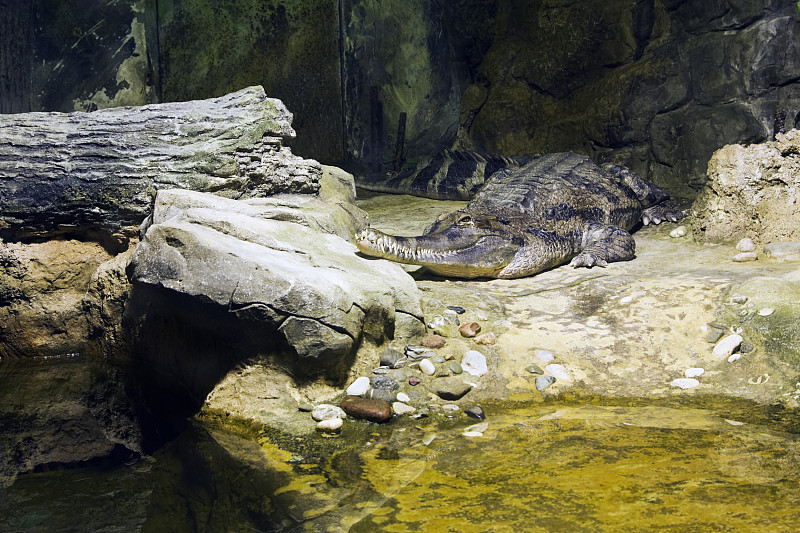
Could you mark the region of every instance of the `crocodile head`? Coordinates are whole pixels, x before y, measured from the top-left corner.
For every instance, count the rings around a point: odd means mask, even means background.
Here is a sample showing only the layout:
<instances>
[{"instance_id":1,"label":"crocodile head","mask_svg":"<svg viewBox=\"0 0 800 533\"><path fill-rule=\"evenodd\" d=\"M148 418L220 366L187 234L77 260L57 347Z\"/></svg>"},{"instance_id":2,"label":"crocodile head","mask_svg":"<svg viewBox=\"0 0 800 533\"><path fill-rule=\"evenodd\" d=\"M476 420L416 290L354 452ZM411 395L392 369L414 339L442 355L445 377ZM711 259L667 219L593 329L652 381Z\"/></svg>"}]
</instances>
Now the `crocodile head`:
<instances>
[{"instance_id":1,"label":"crocodile head","mask_svg":"<svg viewBox=\"0 0 800 533\"><path fill-rule=\"evenodd\" d=\"M508 231L506 220L488 216L478 216L460 211L439 217L422 236L414 237L401 237L389 235L374 229L367 229L356 236L356 245L362 253L404 263L424 266L435 274L462 278L499 277L516 277L505 272L525 243L523 239Z\"/></svg>"}]
</instances>

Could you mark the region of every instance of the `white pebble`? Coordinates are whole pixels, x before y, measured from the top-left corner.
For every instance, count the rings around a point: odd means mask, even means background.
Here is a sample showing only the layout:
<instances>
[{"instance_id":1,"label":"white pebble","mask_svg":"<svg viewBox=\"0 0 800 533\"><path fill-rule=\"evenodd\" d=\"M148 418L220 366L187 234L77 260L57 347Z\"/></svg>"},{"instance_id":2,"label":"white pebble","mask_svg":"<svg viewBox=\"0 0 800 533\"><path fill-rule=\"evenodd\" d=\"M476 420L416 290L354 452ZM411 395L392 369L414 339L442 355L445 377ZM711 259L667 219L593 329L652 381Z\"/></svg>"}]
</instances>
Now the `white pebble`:
<instances>
[{"instance_id":1,"label":"white pebble","mask_svg":"<svg viewBox=\"0 0 800 533\"><path fill-rule=\"evenodd\" d=\"M704 374L705 370L703 368L697 367L693 367L685 370L685 376L688 378L693 378L698 377Z\"/></svg>"},{"instance_id":2,"label":"white pebble","mask_svg":"<svg viewBox=\"0 0 800 533\"><path fill-rule=\"evenodd\" d=\"M755 252L742 252L736 255L731 259L735 262L743 262L756 261L758 257Z\"/></svg>"},{"instance_id":3,"label":"white pebble","mask_svg":"<svg viewBox=\"0 0 800 533\"><path fill-rule=\"evenodd\" d=\"M701 383L697 379L691 378L675 378L671 383L672 386L681 388L682 389L687 389L696 387Z\"/></svg>"},{"instance_id":4,"label":"white pebble","mask_svg":"<svg viewBox=\"0 0 800 533\"><path fill-rule=\"evenodd\" d=\"M743 422L727 419L725 419L725 422L729 423L731 425L736 426L740 426L744 424Z\"/></svg>"},{"instance_id":5,"label":"white pebble","mask_svg":"<svg viewBox=\"0 0 800 533\"><path fill-rule=\"evenodd\" d=\"M563 365L557 364L550 364L545 367L546 372L558 379L565 380L572 380L569 372Z\"/></svg>"},{"instance_id":6,"label":"white pebble","mask_svg":"<svg viewBox=\"0 0 800 533\"><path fill-rule=\"evenodd\" d=\"M328 404L320 404L315 407L312 412L312 417L315 421L319 422L336 418L346 418L346 414L340 407Z\"/></svg>"},{"instance_id":7,"label":"white pebble","mask_svg":"<svg viewBox=\"0 0 800 533\"><path fill-rule=\"evenodd\" d=\"M620 301L621 304L628 304L632 302L633 301L633 297L631 296L626 296L620 299Z\"/></svg>"},{"instance_id":8,"label":"white pebble","mask_svg":"<svg viewBox=\"0 0 800 533\"><path fill-rule=\"evenodd\" d=\"M673 238L679 238L684 236L688 233L688 229L686 226L682 225L674 229L670 232L670 237Z\"/></svg>"},{"instance_id":9,"label":"white pebble","mask_svg":"<svg viewBox=\"0 0 800 533\"><path fill-rule=\"evenodd\" d=\"M362 396L369 390L370 386L370 379L362 376L355 380L351 385L347 387L346 392L347 395L358 396Z\"/></svg>"},{"instance_id":10,"label":"white pebble","mask_svg":"<svg viewBox=\"0 0 800 533\"><path fill-rule=\"evenodd\" d=\"M343 425L343 420L340 418L333 418L320 421L317 425L317 430L326 433L338 433L341 429Z\"/></svg>"},{"instance_id":11,"label":"white pebble","mask_svg":"<svg viewBox=\"0 0 800 533\"><path fill-rule=\"evenodd\" d=\"M736 361L741 358L742 353L737 353L730 355L727 360L730 363L732 363Z\"/></svg>"},{"instance_id":12,"label":"white pebble","mask_svg":"<svg viewBox=\"0 0 800 533\"><path fill-rule=\"evenodd\" d=\"M743 238L737 243L736 248L739 252L751 252L755 251L755 245L751 238Z\"/></svg>"},{"instance_id":13,"label":"white pebble","mask_svg":"<svg viewBox=\"0 0 800 533\"><path fill-rule=\"evenodd\" d=\"M715 346L712 352L714 356L721 357L728 357L740 346L743 341L743 337L741 335L734 333L720 340Z\"/></svg>"},{"instance_id":14,"label":"white pebble","mask_svg":"<svg viewBox=\"0 0 800 533\"><path fill-rule=\"evenodd\" d=\"M763 308L758 311L758 315L761 316L769 316L775 312L775 308Z\"/></svg>"},{"instance_id":15,"label":"white pebble","mask_svg":"<svg viewBox=\"0 0 800 533\"><path fill-rule=\"evenodd\" d=\"M406 394L402 392L398 393L397 392L396 398L399 402L403 402L406 403L410 402L410 397Z\"/></svg>"},{"instance_id":16,"label":"white pebble","mask_svg":"<svg viewBox=\"0 0 800 533\"><path fill-rule=\"evenodd\" d=\"M428 359L424 359L419 362L419 367L422 372L427 375L433 375L436 371L434 364Z\"/></svg>"},{"instance_id":17,"label":"white pebble","mask_svg":"<svg viewBox=\"0 0 800 533\"><path fill-rule=\"evenodd\" d=\"M485 356L481 353L475 350L469 350L464 355L462 359L461 366L464 372L466 372L474 376L482 376L488 372L487 362Z\"/></svg>"},{"instance_id":18,"label":"white pebble","mask_svg":"<svg viewBox=\"0 0 800 533\"><path fill-rule=\"evenodd\" d=\"M416 410L415 408L404 403L400 402L395 402L392 404L392 408L395 414L399 415L408 414L415 412Z\"/></svg>"},{"instance_id":19,"label":"white pebble","mask_svg":"<svg viewBox=\"0 0 800 533\"><path fill-rule=\"evenodd\" d=\"M460 409L458 405L454 404L446 404L442 406L442 409L448 411L457 411Z\"/></svg>"},{"instance_id":20,"label":"white pebble","mask_svg":"<svg viewBox=\"0 0 800 533\"><path fill-rule=\"evenodd\" d=\"M554 355L552 351L548 350L541 349L537 349L534 353L535 357L539 359L542 363L551 363L554 359Z\"/></svg>"}]
</instances>

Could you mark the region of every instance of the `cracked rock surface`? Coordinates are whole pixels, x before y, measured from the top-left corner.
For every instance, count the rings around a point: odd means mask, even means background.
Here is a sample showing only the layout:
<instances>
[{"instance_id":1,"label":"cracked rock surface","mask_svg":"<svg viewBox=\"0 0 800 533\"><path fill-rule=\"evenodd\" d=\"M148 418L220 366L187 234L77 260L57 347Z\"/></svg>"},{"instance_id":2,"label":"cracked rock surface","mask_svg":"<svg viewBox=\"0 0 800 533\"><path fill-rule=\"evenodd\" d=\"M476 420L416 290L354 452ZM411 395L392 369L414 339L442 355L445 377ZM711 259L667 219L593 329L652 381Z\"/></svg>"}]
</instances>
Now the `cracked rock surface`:
<instances>
[{"instance_id":1,"label":"cracked rock surface","mask_svg":"<svg viewBox=\"0 0 800 533\"><path fill-rule=\"evenodd\" d=\"M153 216L144 229L141 242L132 256L131 273L134 283L157 287L216 306L240 317L253 320L264 333L277 331L296 355L312 365L350 355L364 337L377 344L421 323L419 293L412 279L396 265L385 261L370 261L356 256L354 246L338 235L355 234L347 223L347 213L337 219L335 214L325 217L321 202L312 197L280 196L247 202L227 199L210 194L179 190L158 192Z\"/></svg>"}]
</instances>

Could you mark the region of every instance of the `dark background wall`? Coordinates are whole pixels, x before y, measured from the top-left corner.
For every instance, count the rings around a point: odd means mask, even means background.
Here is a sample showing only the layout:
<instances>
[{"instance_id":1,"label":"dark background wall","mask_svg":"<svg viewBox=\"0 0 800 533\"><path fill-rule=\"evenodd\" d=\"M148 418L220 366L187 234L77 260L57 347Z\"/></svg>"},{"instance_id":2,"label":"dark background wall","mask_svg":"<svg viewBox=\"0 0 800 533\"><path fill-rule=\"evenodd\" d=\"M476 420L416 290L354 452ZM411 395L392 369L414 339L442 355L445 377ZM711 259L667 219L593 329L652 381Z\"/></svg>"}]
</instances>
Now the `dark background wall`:
<instances>
[{"instance_id":1,"label":"dark background wall","mask_svg":"<svg viewBox=\"0 0 800 533\"><path fill-rule=\"evenodd\" d=\"M776 111L785 112L787 127L793 126L800 106L800 57L797 50L800 19L793 2L782 0L445 0L135 0L0 0L0 112L91 110L104 107L217 96L253 84L263 85L269 95L283 100L295 115L295 153L358 171L386 170L395 166L401 117L405 116L404 155L407 162L449 146L511 155L567 149L630 165L642 175L688 196L702 185L710 153L728 143L763 141L771 136Z\"/></svg>"}]
</instances>

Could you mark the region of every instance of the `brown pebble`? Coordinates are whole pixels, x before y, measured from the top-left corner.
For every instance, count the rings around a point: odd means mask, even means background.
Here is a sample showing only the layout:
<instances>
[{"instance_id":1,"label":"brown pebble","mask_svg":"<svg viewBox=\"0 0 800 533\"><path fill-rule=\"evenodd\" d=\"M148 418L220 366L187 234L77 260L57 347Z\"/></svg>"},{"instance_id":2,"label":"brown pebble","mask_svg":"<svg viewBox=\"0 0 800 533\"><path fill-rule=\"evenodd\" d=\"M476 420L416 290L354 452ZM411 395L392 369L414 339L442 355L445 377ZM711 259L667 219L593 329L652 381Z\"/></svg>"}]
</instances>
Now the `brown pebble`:
<instances>
[{"instance_id":1,"label":"brown pebble","mask_svg":"<svg viewBox=\"0 0 800 533\"><path fill-rule=\"evenodd\" d=\"M415 386L421 383L421 379L415 376L411 376L413 377L409 377L408 382L411 386Z\"/></svg>"},{"instance_id":2,"label":"brown pebble","mask_svg":"<svg viewBox=\"0 0 800 533\"><path fill-rule=\"evenodd\" d=\"M474 340L476 344L485 345L494 345L496 342L496 337L493 332L489 332L482 334L475 337Z\"/></svg>"},{"instance_id":3,"label":"brown pebble","mask_svg":"<svg viewBox=\"0 0 800 533\"><path fill-rule=\"evenodd\" d=\"M475 337L481 330L481 326L475 322L470 323L462 325L459 329L460 334L464 337L469 338Z\"/></svg>"},{"instance_id":4,"label":"brown pebble","mask_svg":"<svg viewBox=\"0 0 800 533\"><path fill-rule=\"evenodd\" d=\"M392 412L390 404L381 400L368 399L355 396L347 396L340 404L341 409L349 416L359 419L364 419L375 422L384 422L388 420L392 417Z\"/></svg>"},{"instance_id":5,"label":"brown pebble","mask_svg":"<svg viewBox=\"0 0 800 533\"><path fill-rule=\"evenodd\" d=\"M421 345L427 348L432 349L436 349L441 348L446 345L446 339L439 335L435 334L431 334L424 337L421 341Z\"/></svg>"}]
</instances>

